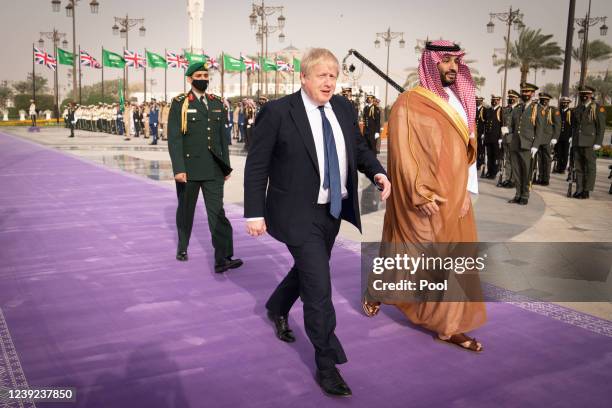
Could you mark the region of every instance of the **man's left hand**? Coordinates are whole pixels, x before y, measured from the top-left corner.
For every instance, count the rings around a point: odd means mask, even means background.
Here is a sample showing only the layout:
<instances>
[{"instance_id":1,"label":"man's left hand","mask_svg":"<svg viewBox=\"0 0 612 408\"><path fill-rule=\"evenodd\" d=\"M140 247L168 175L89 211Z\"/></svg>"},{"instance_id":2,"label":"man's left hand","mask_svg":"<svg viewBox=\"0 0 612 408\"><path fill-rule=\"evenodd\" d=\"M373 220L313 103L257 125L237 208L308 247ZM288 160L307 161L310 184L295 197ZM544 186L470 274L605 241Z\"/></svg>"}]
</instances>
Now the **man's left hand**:
<instances>
[{"instance_id":1,"label":"man's left hand","mask_svg":"<svg viewBox=\"0 0 612 408\"><path fill-rule=\"evenodd\" d=\"M379 174L374 177L374 180L379 187L382 188L381 195L381 199L384 201L388 198L391 192L391 184L387 177L383 174Z\"/></svg>"},{"instance_id":2,"label":"man's left hand","mask_svg":"<svg viewBox=\"0 0 612 408\"><path fill-rule=\"evenodd\" d=\"M224 177L224 181L227 181L231 176L231 174L228 175Z\"/></svg>"},{"instance_id":3,"label":"man's left hand","mask_svg":"<svg viewBox=\"0 0 612 408\"><path fill-rule=\"evenodd\" d=\"M466 216L470 208L471 204L471 197L469 192L467 192L459 214L459 218L462 218Z\"/></svg>"}]
</instances>

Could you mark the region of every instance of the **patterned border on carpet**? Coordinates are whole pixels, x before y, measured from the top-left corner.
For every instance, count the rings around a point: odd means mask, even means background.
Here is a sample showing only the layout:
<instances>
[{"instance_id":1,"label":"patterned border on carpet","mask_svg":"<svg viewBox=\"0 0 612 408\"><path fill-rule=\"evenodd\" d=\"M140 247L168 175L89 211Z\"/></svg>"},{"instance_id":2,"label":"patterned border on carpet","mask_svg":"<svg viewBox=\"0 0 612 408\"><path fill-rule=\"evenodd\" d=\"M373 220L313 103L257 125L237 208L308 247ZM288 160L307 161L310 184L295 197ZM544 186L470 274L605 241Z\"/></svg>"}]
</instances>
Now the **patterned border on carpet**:
<instances>
[{"instance_id":1,"label":"patterned border on carpet","mask_svg":"<svg viewBox=\"0 0 612 408\"><path fill-rule=\"evenodd\" d=\"M501 301L528 311L552 318L577 327L608 337L612 337L612 322L552 303L537 301L525 296L517 294L507 289L484 283L483 286L483 291L485 299L495 301ZM337 238L336 242L339 246L356 253L361 253L361 243L340 238Z\"/></svg>"},{"instance_id":2,"label":"patterned border on carpet","mask_svg":"<svg viewBox=\"0 0 612 408\"><path fill-rule=\"evenodd\" d=\"M0 395L3 395L6 390L18 388L28 388L28 384L10 334L2 311L0 308ZM33 402L17 400L18 401L11 401L0 396L0 408L35 408L36 406Z\"/></svg>"}]
</instances>

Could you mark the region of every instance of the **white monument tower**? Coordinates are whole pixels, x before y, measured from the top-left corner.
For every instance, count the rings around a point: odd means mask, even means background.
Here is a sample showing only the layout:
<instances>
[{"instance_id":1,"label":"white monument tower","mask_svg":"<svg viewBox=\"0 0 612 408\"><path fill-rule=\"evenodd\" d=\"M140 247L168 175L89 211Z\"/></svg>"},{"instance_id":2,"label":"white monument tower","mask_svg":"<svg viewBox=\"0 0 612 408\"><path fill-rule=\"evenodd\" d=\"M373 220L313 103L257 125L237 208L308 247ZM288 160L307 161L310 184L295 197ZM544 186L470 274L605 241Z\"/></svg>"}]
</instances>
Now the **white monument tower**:
<instances>
[{"instance_id":1,"label":"white monument tower","mask_svg":"<svg viewBox=\"0 0 612 408\"><path fill-rule=\"evenodd\" d=\"M189 48L195 52L203 52L202 41L203 36L202 27L202 20L204 9L204 0L187 0L187 8L189 24Z\"/></svg>"}]
</instances>

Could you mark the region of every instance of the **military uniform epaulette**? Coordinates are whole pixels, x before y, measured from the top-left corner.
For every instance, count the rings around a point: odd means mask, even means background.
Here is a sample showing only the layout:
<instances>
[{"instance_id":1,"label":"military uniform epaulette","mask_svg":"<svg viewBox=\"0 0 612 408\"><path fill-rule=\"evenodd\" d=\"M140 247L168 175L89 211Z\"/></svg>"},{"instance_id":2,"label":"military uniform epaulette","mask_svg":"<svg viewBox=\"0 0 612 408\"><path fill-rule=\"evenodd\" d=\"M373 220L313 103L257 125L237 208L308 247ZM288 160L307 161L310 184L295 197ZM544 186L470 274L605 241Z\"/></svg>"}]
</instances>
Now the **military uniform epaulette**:
<instances>
[{"instance_id":1,"label":"military uniform epaulette","mask_svg":"<svg viewBox=\"0 0 612 408\"><path fill-rule=\"evenodd\" d=\"M206 95L209 100L216 100L220 102L222 102L222 100L220 96L213 94L207 93Z\"/></svg>"},{"instance_id":2,"label":"military uniform epaulette","mask_svg":"<svg viewBox=\"0 0 612 408\"><path fill-rule=\"evenodd\" d=\"M186 94L184 93L182 93L178 95L173 98L173 101L182 102L186 96Z\"/></svg>"}]
</instances>

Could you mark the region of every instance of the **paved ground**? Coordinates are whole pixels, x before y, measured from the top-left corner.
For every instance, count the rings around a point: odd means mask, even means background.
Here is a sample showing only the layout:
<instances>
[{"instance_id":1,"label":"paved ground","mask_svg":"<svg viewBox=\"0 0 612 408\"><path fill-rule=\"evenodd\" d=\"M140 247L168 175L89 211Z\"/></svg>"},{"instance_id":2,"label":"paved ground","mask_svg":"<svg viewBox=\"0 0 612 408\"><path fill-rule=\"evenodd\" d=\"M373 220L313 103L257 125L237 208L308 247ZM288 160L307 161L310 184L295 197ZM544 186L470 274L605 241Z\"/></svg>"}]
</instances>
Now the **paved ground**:
<instances>
[{"instance_id":1,"label":"paved ground","mask_svg":"<svg viewBox=\"0 0 612 408\"><path fill-rule=\"evenodd\" d=\"M289 317L297 339L292 345L276 340L263 308L268 294L291 266L291 258L284 246L268 236L254 239L238 228L233 237L246 263L241 269L214 274L210 238L202 212L197 213L189 262L176 262L172 249L176 246L174 190L173 186L92 163L0 132L0 254L0 390L22 386L75 386L77 403L37 405L46 407L125 408L276 407L462 407L478 408L499 407L609 407L612 357L612 323L546 302L531 302L502 288L483 285L486 296L507 295L507 301L487 302L487 323L471 333L486 345L479 356L433 340L432 333L409 324L395 307L383 307L377 318L365 318L360 307L361 288L358 276L361 258L359 245L342 238L332 252L333 296L338 323L336 331L350 360L340 369L355 393L352 399L332 399L323 395L313 380L313 349L304 331L299 303ZM234 225L240 225L242 208L227 202L227 216ZM0 400L0 407L30 406ZM540 244L527 243L530 252Z\"/></svg>"},{"instance_id":2,"label":"paved ground","mask_svg":"<svg viewBox=\"0 0 612 408\"><path fill-rule=\"evenodd\" d=\"M486 242L612 242L612 195L607 194L610 184L608 166L612 161L601 159L597 162L597 177L596 188L591 200L576 200L566 198L567 185L564 175L552 175L550 187L535 186L528 206L518 206L505 203L513 196L514 190L496 188L492 180L480 180L480 195L473 197L480 241ZM67 138L67 130L62 128L43 128L40 133L29 133L25 127L0 129L9 133L107 166L143 176L167 184L173 184L171 167L166 144L162 140L158 146L149 146L150 139L137 138L127 141L116 135L78 131L75 138ZM360 177L360 201L362 209L363 236L347 222L342 224L340 236L351 241L376 241L380 239L385 207L378 198L378 194L365 177ZM242 145L233 145L231 149L231 161L235 170L226 186L225 195L226 202L241 205L243 198L243 171L246 158ZM577 303L561 303L574 309L612 320L612 303ZM380 160L386 165L386 156L383 151Z\"/></svg>"}]
</instances>

